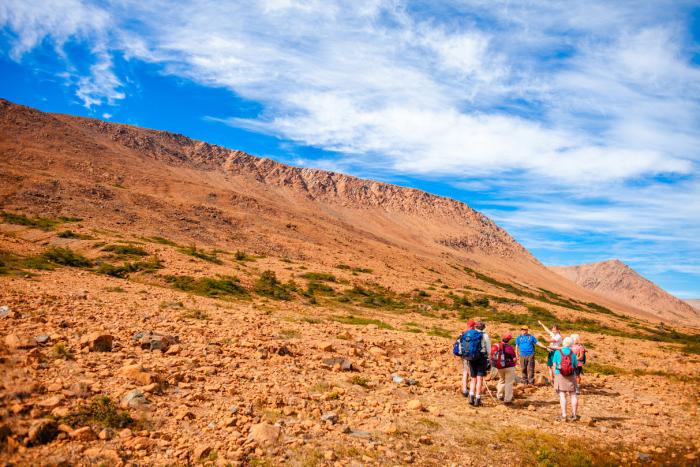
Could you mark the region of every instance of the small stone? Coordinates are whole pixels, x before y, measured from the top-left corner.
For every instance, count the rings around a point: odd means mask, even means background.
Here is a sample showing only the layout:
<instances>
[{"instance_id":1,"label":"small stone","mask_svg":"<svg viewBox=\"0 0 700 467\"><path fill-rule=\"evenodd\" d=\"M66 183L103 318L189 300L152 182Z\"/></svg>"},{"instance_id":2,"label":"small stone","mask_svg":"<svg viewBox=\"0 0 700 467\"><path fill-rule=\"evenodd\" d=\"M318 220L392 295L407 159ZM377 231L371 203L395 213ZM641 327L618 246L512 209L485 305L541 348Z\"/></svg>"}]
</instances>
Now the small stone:
<instances>
[{"instance_id":1,"label":"small stone","mask_svg":"<svg viewBox=\"0 0 700 467\"><path fill-rule=\"evenodd\" d=\"M110 428L104 428L99 432L98 437L101 440L109 440L113 438L114 436L114 431Z\"/></svg>"},{"instance_id":2,"label":"small stone","mask_svg":"<svg viewBox=\"0 0 700 467\"><path fill-rule=\"evenodd\" d=\"M196 418L195 414L189 410L189 408L185 406L181 406L176 410L174 415L176 420L186 420L184 419L191 420L195 418Z\"/></svg>"},{"instance_id":3,"label":"small stone","mask_svg":"<svg viewBox=\"0 0 700 467\"><path fill-rule=\"evenodd\" d=\"M149 385L154 382L154 376L148 372L139 364L132 365L127 365L121 368L118 373L119 375L129 379L143 386Z\"/></svg>"},{"instance_id":4,"label":"small stone","mask_svg":"<svg viewBox=\"0 0 700 467\"><path fill-rule=\"evenodd\" d=\"M423 409L423 405L421 401L417 399L413 399L415 400L410 400L407 404L407 408L410 410L420 411Z\"/></svg>"},{"instance_id":5,"label":"small stone","mask_svg":"<svg viewBox=\"0 0 700 467\"><path fill-rule=\"evenodd\" d=\"M10 308L7 306L0 306L0 318L5 318L9 317L10 313Z\"/></svg>"},{"instance_id":6,"label":"small stone","mask_svg":"<svg viewBox=\"0 0 700 467\"><path fill-rule=\"evenodd\" d=\"M336 454L331 450L328 450L324 452L324 459L327 461L335 461L337 458Z\"/></svg>"},{"instance_id":7,"label":"small stone","mask_svg":"<svg viewBox=\"0 0 700 467\"><path fill-rule=\"evenodd\" d=\"M132 437L133 434L131 429L127 428L123 428L119 433L119 437L123 439L127 439Z\"/></svg>"},{"instance_id":8,"label":"small stone","mask_svg":"<svg viewBox=\"0 0 700 467\"><path fill-rule=\"evenodd\" d=\"M418 442L421 444L427 445L431 445L432 444L432 440L429 436L425 435L419 437Z\"/></svg>"},{"instance_id":9,"label":"small stone","mask_svg":"<svg viewBox=\"0 0 700 467\"><path fill-rule=\"evenodd\" d=\"M379 347L375 346L374 346L369 349L369 353L374 356L386 356L386 354L387 354L385 350Z\"/></svg>"},{"instance_id":10,"label":"small stone","mask_svg":"<svg viewBox=\"0 0 700 467\"><path fill-rule=\"evenodd\" d=\"M35 336L35 338L36 342L40 345L44 345L48 343L50 339L50 336L43 334L41 335Z\"/></svg>"},{"instance_id":11,"label":"small stone","mask_svg":"<svg viewBox=\"0 0 700 467\"><path fill-rule=\"evenodd\" d=\"M10 334L5 337L4 341L7 346L13 349L30 349L37 346L37 343L35 339L21 336L17 336L16 334Z\"/></svg>"},{"instance_id":12,"label":"small stone","mask_svg":"<svg viewBox=\"0 0 700 467\"><path fill-rule=\"evenodd\" d=\"M323 365L331 368L336 367L342 371L353 371L353 366L351 362L344 358L337 357L333 358L323 359Z\"/></svg>"},{"instance_id":13,"label":"small stone","mask_svg":"<svg viewBox=\"0 0 700 467\"><path fill-rule=\"evenodd\" d=\"M399 431L397 425L392 423L384 427L382 431L387 434L397 434Z\"/></svg>"},{"instance_id":14,"label":"small stone","mask_svg":"<svg viewBox=\"0 0 700 467\"><path fill-rule=\"evenodd\" d=\"M130 391L122 398L121 403L122 408L142 408L146 406L150 403L145 396L139 389L134 389Z\"/></svg>"},{"instance_id":15,"label":"small stone","mask_svg":"<svg viewBox=\"0 0 700 467\"><path fill-rule=\"evenodd\" d=\"M334 349L333 344L330 342L325 341L317 344L317 348L320 350L327 352L332 352Z\"/></svg>"},{"instance_id":16,"label":"small stone","mask_svg":"<svg viewBox=\"0 0 700 467\"><path fill-rule=\"evenodd\" d=\"M527 410L530 411L535 411L536 409L537 408L533 405L531 404L527 406Z\"/></svg>"},{"instance_id":17,"label":"small stone","mask_svg":"<svg viewBox=\"0 0 700 467\"><path fill-rule=\"evenodd\" d=\"M396 384L402 384L405 382L405 378L401 377L401 376L396 374L392 374L392 382Z\"/></svg>"},{"instance_id":18,"label":"small stone","mask_svg":"<svg viewBox=\"0 0 700 467\"><path fill-rule=\"evenodd\" d=\"M195 462L198 462L209 456L212 450L212 447L207 445L200 445L196 447L195 446L192 457Z\"/></svg>"},{"instance_id":19,"label":"small stone","mask_svg":"<svg viewBox=\"0 0 700 467\"><path fill-rule=\"evenodd\" d=\"M88 461L90 465L123 465L123 462L119 454L115 450L107 448L103 446L87 448L81 455Z\"/></svg>"},{"instance_id":20,"label":"small stone","mask_svg":"<svg viewBox=\"0 0 700 467\"><path fill-rule=\"evenodd\" d=\"M281 428L275 425L271 425L265 422L261 422L252 426L249 432L248 440L257 442L260 446L271 446L277 443L281 435Z\"/></svg>"},{"instance_id":21,"label":"small stone","mask_svg":"<svg viewBox=\"0 0 700 467\"><path fill-rule=\"evenodd\" d=\"M326 412L321 416L321 420L333 424L337 423L338 419L338 414L334 412Z\"/></svg>"},{"instance_id":22,"label":"small stone","mask_svg":"<svg viewBox=\"0 0 700 467\"><path fill-rule=\"evenodd\" d=\"M59 434L58 425L55 421L46 419L41 419L33 422L29 429L27 438L29 445L37 445L49 443Z\"/></svg>"},{"instance_id":23,"label":"small stone","mask_svg":"<svg viewBox=\"0 0 700 467\"><path fill-rule=\"evenodd\" d=\"M62 395L57 395L41 401L36 404L40 406L40 407L47 408L52 408L56 407L61 404L63 397Z\"/></svg>"},{"instance_id":24,"label":"small stone","mask_svg":"<svg viewBox=\"0 0 700 467\"><path fill-rule=\"evenodd\" d=\"M70 437L76 440L83 441L91 441L96 439L96 435L89 426L85 426L72 431L69 434Z\"/></svg>"},{"instance_id":25,"label":"small stone","mask_svg":"<svg viewBox=\"0 0 700 467\"><path fill-rule=\"evenodd\" d=\"M107 334L100 332L94 332L81 337L81 347L86 348L91 352L111 352L114 339L112 335Z\"/></svg>"}]
</instances>

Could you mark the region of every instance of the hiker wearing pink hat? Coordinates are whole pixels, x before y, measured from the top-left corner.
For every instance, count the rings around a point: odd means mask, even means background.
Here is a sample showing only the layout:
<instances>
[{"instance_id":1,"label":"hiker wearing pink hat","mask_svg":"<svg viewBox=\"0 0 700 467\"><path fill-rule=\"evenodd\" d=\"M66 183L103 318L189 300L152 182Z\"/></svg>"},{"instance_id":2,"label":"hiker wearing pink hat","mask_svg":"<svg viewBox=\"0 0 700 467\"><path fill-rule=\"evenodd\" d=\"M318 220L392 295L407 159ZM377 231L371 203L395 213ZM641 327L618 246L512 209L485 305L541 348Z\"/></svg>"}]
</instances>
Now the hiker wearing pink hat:
<instances>
[{"instance_id":1,"label":"hiker wearing pink hat","mask_svg":"<svg viewBox=\"0 0 700 467\"><path fill-rule=\"evenodd\" d=\"M513 385L515 378L516 355L515 350L509 343L512 338L512 333L507 333L502 336L501 341L493 345L491 353L491 366L497 369L499 377L499 381L497 385L497 398L502 401L507 405L512 404L513 394Z\"/></svg>"}]
</instances>

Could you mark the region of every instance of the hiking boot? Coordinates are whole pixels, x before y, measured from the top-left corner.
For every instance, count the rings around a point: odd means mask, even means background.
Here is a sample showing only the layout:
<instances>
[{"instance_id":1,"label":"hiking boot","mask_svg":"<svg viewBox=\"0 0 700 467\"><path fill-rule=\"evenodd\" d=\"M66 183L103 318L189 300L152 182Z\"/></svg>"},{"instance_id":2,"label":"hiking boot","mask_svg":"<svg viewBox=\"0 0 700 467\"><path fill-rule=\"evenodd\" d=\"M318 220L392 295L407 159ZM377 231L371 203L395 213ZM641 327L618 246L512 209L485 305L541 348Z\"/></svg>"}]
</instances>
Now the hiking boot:
<instances>
[{"instance_id":1,"label":"hiking boot","mask_svg":"<svg viewBox=\"0 0 700 467\"><path fill-rule=\"evenodd\" d=\"M474 405L475 399L476 398L472 395L468 394L467 397L468 395L469 403L470 405Z\"/></svg>"},{"instance_id":2,"label":"hiking boot","mask_svg":"<svg viewBox=\"0 0 700 467\"><path fill-rule=\"evenodd\" d=\"M580 420L580 416L576 415L571 415L573 416L569 417L568 421L575 422L579 420Z\"/></svg>"},{"instance_id":3,"label":"hiking boot","mask_svg":"<svg viewBox=\"0 0 700 467\"><path fill-rule=\"evenodd\" d=\"M557 417L555 421L562 422L567 422L568 420L567 416L563 416L559 415L561 416Z\"/></svg>"},{"instance_id":4,"label":"hiking boot","mask_svg":"<svg viewBox=\"0 0 700 467\"><path fill-rule=\"evenodd\" d=\"M480 406L482 405L481 400L481 398L475 398L474 404L472 404L476 407Z\"/></svg>"},{"instance_id":5,"label":"hiking boot","mask_svg":"<svg viewBox=\"0 0 700 467\"><path fill-rule=\"evenodd\" d=\"M467 392L462 392L463 397L467 398L468 396L469 398L469 393Z\"/></svg>"}]
</instances>

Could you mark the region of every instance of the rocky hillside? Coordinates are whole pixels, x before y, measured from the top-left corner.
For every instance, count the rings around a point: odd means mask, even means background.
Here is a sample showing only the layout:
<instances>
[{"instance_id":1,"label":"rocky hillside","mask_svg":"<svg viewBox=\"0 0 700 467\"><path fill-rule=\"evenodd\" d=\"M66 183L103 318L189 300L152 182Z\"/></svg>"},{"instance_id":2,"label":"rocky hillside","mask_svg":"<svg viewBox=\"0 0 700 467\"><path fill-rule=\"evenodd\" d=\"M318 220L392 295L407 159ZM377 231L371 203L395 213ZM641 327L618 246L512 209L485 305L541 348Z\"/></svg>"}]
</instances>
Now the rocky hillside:
<instances>
[{"instance_id":1,"label":"rocky hillside","mask_svg":"<svg viewBox=\"0 0 700 467\"><path fill-rule=\"evenodd\" d=\"M698 416L700 336L691 329L660 324L657 317L591 292L548 270L493 222L461 203L414 190L321 171L295 168L173 134L42 112L2 101L0 105L0 465L203 465L207 466L552 465L697 464L700 448ZM460 392L461 364L449 351L468 318L483 319L492 338L557 321L566 335L577 331L589 349L578 422L557 422L558 398L549 385L540 353L535 386L516 384L514 404L506 406L495 399L495 381L490 379L482 408L470 407Z\"/></svg>"},{"instance_id":2,"label":"rocky hillside","mask_svg":"<svg viewBox=\"0 0 700 467\"><path fill-rule=\"evenodd\" d=\"M689 300L685 300L685 302L692 306L693 308L700 309L700 299L687 299Z\"/></svg>"},{"instance_id":3,"label":"rocky hillside","mask_svg":"<svg viewBox=\"0 0 700 467\"><path fill-rule=\"evenodd\" d=\"M643 277L627 265L617 259L601 262L572 266L551 267L550 269L568 279L585 288L617 301L631 305L654 314L664 322L689 324L696 326L700 324L700 311L665 291L652 282Z\"/></svg>"}]
</instances>

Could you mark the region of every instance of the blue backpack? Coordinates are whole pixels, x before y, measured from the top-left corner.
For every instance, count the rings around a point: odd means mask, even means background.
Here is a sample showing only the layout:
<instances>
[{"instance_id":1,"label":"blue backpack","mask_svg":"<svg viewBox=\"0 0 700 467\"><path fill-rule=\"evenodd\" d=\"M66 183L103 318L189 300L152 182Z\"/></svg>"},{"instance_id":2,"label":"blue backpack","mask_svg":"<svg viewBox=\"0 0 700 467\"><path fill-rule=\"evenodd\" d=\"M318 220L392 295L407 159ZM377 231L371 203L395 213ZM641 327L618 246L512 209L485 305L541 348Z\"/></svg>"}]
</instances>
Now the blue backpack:
<instances>
[{"instance_id":1,"label":"blue backpack","mask_svg":"<svg viewBox=\"0 0 700 467\"><path fill-rule=\"evenodd\" d=\"M453 346L453 354L472 361L479 359L482 355L481 346L482 332L473 329L461 334Z\"/></svg>"}]
</instances>

